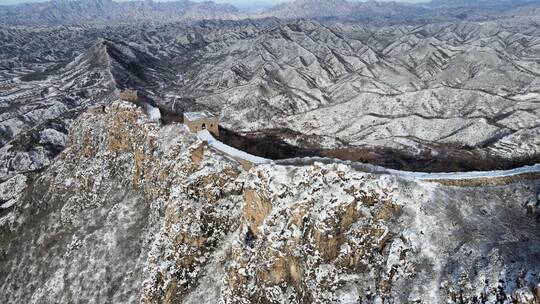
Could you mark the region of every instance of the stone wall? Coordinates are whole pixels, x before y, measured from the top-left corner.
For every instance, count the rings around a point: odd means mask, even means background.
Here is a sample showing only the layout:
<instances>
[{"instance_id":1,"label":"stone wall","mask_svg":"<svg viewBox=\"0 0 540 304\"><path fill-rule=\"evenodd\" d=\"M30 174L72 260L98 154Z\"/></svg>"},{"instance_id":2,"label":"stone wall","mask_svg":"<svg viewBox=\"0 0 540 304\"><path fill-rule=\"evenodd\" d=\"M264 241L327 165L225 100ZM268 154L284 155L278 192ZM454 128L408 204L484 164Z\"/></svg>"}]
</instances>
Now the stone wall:
<instances>
[{"instance_id":1,"label":"stone wall","mask_svg":"<svg viewBox=\"0 0 540 304\"><path fill-rule=\"evenodd\" d=\"M195 133L196 132L206 129L213 135L217 137L219 136L218 119L217 117L210 117L212 118L207 118L195 121L190 121L184 118L184 124L186 124L190 130L190 131Z\"/></svg>"}]
</instances>

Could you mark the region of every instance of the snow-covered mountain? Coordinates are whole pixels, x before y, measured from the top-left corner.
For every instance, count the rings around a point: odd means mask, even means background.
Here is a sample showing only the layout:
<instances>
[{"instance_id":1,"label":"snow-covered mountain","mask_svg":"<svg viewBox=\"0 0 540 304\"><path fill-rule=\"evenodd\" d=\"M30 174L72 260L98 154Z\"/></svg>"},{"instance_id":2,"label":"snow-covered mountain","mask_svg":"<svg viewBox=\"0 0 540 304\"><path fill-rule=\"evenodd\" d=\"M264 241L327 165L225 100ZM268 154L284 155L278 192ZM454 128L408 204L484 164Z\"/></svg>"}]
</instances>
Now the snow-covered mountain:
<instances>
[{"instance_id":1,"label":"snow-covered mountain","mask_svg":"<svg viewBox=\"0 0 540 304\"><path fill-rule=\"evenodd\" d=\"M522 6L533 4L537 4L540 2L537 0L479 0L432 0L428 5L439 8L454 8L458 7L467 8L480 8L484 9L489 8L503 9L507 9Z\"/></svg>"},{"instance_id":2,"label":"snow-covered mountain","mask_svg":"<svg viewBox=\"0 0 540 304\"><path fill-rule=\"evenodd\" d=\"M455 187L363 173L344 165L283 166L268 164L246 171L239 164L208 148L178 124L159 125L150 121L142 110L131 103L114 103L103 110L85 113L72 124L69 146L41 173L13 180L9 191L0 186L0 196L11 201L10 211L0 211L0 247L1 301L5 303L34 301L44 303L98 302L131 303L385 303L509 303L532 304L539 300L539 235L538 182L524 180L519 183L476 187Z\"/></svg>"},{"instance_id":3,"label":"snow-covered mountain","mask_svg":"<svg viewBox=\"0 0 540 304\"><path fill-rule=\"evenodd\" d=\"M61 1L39 2L8 6L0 6L0 24L57 24L108 23L122 23L138 21L189 20L224 18L230 17L237 13L237 9L231 5L213 3L209 1L205 2L194 2L187 0L174 1L168 2L138 1L88 0L59 0Z\"/></svg>"},{"instance_id":4,"label":"snow-covered mountain","mask_svg":"<svg viewBox=\"0 0 540 304\"><path fill-rule=\"evenodd\" d=\"M256 19L274 17L285 19L310 18L327 21L359 22L379 25L396 24L424 24L430 22L437 22L467 20L493 20L515 9L531 6L535 7L540 4L539 0L530 0L510 1L506 0L478 1L436 1L426 4L409 4L394 2L331 0L294 0L253 12L240 11L232 5L215 3L210 1L203 2L186 0L157 2L151 0L139 1L86 0L64 0L58 1L41 2L7 6L0 6L0 24L23 25L36 24L58 25L65 24L110 24L136 22L150 22L159 23L175 21L214 20L235 20L249 18Z\"/></svg>"},{"instance_id":5,"label":"snow-covered mountain","mask_svg":"<svg viewBox=\"0 0 540 304\"><path fill-rule=\"evenodd\" d=\"M40 111L54 104L55 97L68 108L105 102L113 98L115 88L137 88L148 103L161 107L162 112L179 114L187 110L208 109L220 114L222 127L260 144L245 144L228 136L236 145L262 156L276 158L304 155L322 155L365 161L390 167L420 170L459 170L508 168L536 162L539 156L538 100L540 92L538 77L539 35L536 19L521 17L489 22L446 23L417 26L367 27L358 25L328 24L311 21L281 21L274 19L251 21L210 21L188 24L136 25L108 27L83 27L40 29L28 28L2 29L5 43L0 55L5 90L1 98L8 102L1 133L4 144L23 132L41 124L44 120L24 118L33 113L31 108L18 106L32 102ZM269 140L275 149L266 149Z\"/></svg>"},{"instance_id":6,"label":"snow-covered mountain","mask_svg":"<svg viewBox=\"0 0 540 304\"><path fill-rule=\"evenodd\" d=\"M394 3L298 0L261 12L242 15L230 7L207 3L110 2L112 1L62 1L0 8L0 111L0 303L468 303L540 304L540 175L537 164L511 175L490 171L540 163L540 6L533 3L498 1L469 6L441 1L427 5L406 5ZM180 122L184 111L212 111L220 118L219 140L190 133ZM247 153L267 158L258 165L236 160ZM122 89L137 90L135 102L118 101ZM387 168L434 172L451 171L455 173L430 175Z\"/></svg>"}]
</instances>

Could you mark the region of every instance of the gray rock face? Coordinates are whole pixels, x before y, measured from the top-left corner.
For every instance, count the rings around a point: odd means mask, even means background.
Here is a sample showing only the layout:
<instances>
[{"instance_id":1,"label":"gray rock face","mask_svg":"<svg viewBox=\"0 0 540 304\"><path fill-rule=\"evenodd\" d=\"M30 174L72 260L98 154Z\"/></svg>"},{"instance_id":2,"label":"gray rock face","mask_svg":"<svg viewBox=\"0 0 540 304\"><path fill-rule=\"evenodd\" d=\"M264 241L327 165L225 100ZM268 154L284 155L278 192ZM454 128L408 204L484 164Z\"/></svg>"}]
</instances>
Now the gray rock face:
<instances>
[{"instance_id":1,"label":"gray rock face","mask_svg":"<svg viewBox=\"0 0 540 304\"><path fill-rule=\"evenodd\" d=\"M318 164L302 167L265 165L246 171L239 165L209 149L177 124L162 126L150 121L141 109L127 103L114 103L103 113L85 113L74 122L69 146L45 170L29 179L19 201L7 212L0 213L0 276L0 302L71 303L75 302L168 303L314 303L385 303L473 303L481 298L487 303L533 303L538 300L540 246L538 212L530 213L522 203L535 198L540 188L537 180L497 186L458 187L402 180L396 177L365 174L347 166Z\"/></svg>"}]
</instances>

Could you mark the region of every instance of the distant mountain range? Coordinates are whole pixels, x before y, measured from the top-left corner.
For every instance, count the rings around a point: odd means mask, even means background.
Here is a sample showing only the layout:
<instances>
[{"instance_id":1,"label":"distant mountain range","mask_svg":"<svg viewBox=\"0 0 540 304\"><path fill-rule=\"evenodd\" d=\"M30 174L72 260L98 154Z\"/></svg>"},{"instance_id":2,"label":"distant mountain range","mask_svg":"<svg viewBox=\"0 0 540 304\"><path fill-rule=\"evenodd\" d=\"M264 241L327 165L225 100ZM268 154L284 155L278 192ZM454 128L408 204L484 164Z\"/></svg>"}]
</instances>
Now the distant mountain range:
<instances>
[{"instance_id":1,"label":"distant mountain range","mask_svg":"<svg viewBox=\"0 0 540 304\"><path fill-rule=\"evenodd\" d=\"M435 7L440 7L455 8L459 7L478 8L492 8L507 9L527 5L533 4L537 4L540 2L537 0L433 0L430 2L430 6Z\"/></svg>"},{"instance_id":2,"label":"distant mountain range","mask_svg":"<svg viewBox=\"0 0 540 304\"><path fill-rule=\"evenodd\" d=\"M373 1L361 2L341 0L297 0L278 5L266 11L264 15L270 17L288 18L335 19L343 21L361 22L371 24L422 24L441 21L457 21L465 19L474 20L482 20L498 18L502 14L508 13L516 8L540 4L540 0L490 0L435 0L429 3L417 4L410 4L394 2L385 2ZM527 13L521 10L520 14Z\"/></svg>"},{"instance_id":3,"label":"distant mountain range","mask_svg":"<svg viewBox=\"0 0 540 304\"><path fill-rule=\"evenodd\" d=\"M472 0L435 0L427 4L408 4L393 2L351 2L344 0L295 0L250 13L242 12L232 5L210 2L195 2L184 0L168 2L140 1L117 2L110 0L55 0L48 2L32 3L8 6L0 6L0 24L24 25L29 24L50 24L117 23L139 21L150 21L155 22L218 19L237 19L274 17L288 19L304 18L317 19L333 19L374 24L391 24L424 23L436 21L449 21L467 19L491 19L502 13L521 7L540 4L540 0ZM526 10L520 10L520 14L527 13Z\"/></svg>"},{"instance_id":4,"label":"distant mountain range","mask_svg":"<svg viewBox=\"0 0 540 304\"><path fill-rule=\"evenodd\" d=\"M226 4L217 4L213 2L194 2L185 0L170 2L136 1L117 2L110 0L78 0L74 1L62 0L54 0L49 2L31 3L12 6L0 6L0 23L11 24L67 24L113 22L124 22L146 20L154 21L177 20L196 20L226 18L235 18L239 11L233 6Z\"/></svg>"}]
</instances>

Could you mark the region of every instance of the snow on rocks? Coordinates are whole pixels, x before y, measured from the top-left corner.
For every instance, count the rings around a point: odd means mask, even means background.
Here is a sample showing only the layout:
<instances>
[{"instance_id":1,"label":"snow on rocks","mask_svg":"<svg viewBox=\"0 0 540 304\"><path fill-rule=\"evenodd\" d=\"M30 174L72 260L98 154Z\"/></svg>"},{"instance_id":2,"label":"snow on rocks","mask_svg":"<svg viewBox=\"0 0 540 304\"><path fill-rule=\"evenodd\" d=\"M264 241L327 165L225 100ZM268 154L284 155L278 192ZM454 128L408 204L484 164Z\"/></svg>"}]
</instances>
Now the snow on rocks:
<instances>
[{"instance_id":1,"label":"snow on rocks","mask_svg":"<svg viewBox=\"0 0 540 304\"><path fill-rule=\"evenodd\" d=\"M15 154L13 158L12 165L13 169L17 172L25 172L38 170L43 168L49 165L50 160L45 150L42 146L33 147L29 152L19 152Z\"/></svg>"},{"instance_id":2,"label":"snow on rocks","mask_svg":"<svg viewBox=\"0 0 540 304\"><path fill-rule=\"evenodd\" d=\"M462 172L440 172L434 173L409 171L390 169L365 163L349 161L345 161L337 159L322 157L303 157L301 158L293 158L274 161L275 164L284 165L301 166L305 166L316 163L335 164L343 164L365 172L380 174L391 174L405 179L424 180L455 180L472 179L495 178L502 178L531 173L540 173L540 164L528 165L512 169L506 170L478 171Z\"/></svg>"},{"instance_id":3,"label":"snow on rocks","mask_svg":"<svg viewBox=\"0 0 540 304\"><path fill-rule=\"evenodd\" d=\"M223 153L235 159L239 159L244 160L250 162L254 164L263 164L271 162L271 160L253 155L230 146L225 144L220 141L216 140L207 130L197 132L197 137L201 140L207 142L210 146Z\"/></svg>"},{"instance_id":4,"label":"snow on rocks","mask_svg":"<svg viewBox=\"0 0 540 304\"><path fill-rule=\"evenodd\" d=\"M308 299L315 302L339 302L340 298L353 296L356 292L349 286L360 277L353 269L367 267L365 274L378 281L369 275L384 271L384 257L378 251L383 249L391 238L387 224L393 221L399 213L400 207L394 203L385 187L391 184L391 180L374 183L374 177L364 173L351 171L349 167L342 165L327 165L316 163L310 166L300 168L276 166L270 164L259 166L245 176L246 188L271 205L271 209L265 208L264 218L258 219L259 227L256 233L250 234L251 228L245 231L245 239L254 238L253 242L238 242L233 249L235 256L227 271L229 284L227 303L239 302L248 295L255 293L260 301L281 302L304 302ZM308 286L304 294L289 294L277 286ZM253 277L240 278L236 275L240 270L239 265L248 273L253 273L259 280L251 281ZM248 214L244 218L253 218Z\"/></svg>"},{"instance_id":5,"label":"snow on rocks","mask_svg":"<svg viewBox=\"0 0 540 304\"><path fill-rule=\"evenodd\" d=\"M19 174L4 182L0 184L0 203L1 201L0 209L6 209L10 207L15 204L17 200L20 193L26 188L27 184L27 179L25 175Z\"/></svg>"},{"instance_id":6,"label":"snow on rocks","mask_svg":"<svg viewBox=\"0 0 540 304\"><path fill-rule=\"evenodd\" d=\"M47 128L47 129L42 130L40 133L40 137L39 142L40 144L57 146L60 147L64 147L66 144L67 139L67 135L54 129Z\"/></svg>"},{"instance_id":7,"label":"snow on rocks","mask_svg":"<svg viewBox=\"0 0 540 304\"><path fill-rule=\"evenodd\" d=\"M523 287L518 289L517 289L512 293L511 297L515 304L535 304L535 297L531 289L527 287Z\"/></svg>"},{"instance_id":8,"label":"snow on rocks","mask_svg":"<svg viewBox=\"0 0 540 304\"><path fill-rule=\"evenodd\" d=\"M159 122L161 118L161 113L159 109L159 108L153 106L147 103L145 103L144 106L146 112L150 120L154 122Z\"/></svg>"},{"instance_id":9,"label":"snow on rocks","mask_svg":"<svg viewBox=\"0 0 540 304\"><path fill-rule=\"evenodd\" d=\"M462 296L465 304L484 297L490 304L499 299L530 299L529 288L537 299L540 268L537 261L540 244L539 223L527 215L522 203L539 193L538 185L533 181L513 185L469 188L451 187L393 176L365 173L348 164L313 162L304 166L261 164L247 171L224 155L202 143L178 125L158 126L133 104L115 102L103 113L85 113L73 123L71 143L59 158L43 171L24 197L40 209L40 226L34 225L31 217L13 213L0 219L0 227L9 215L17 219L13 232L24 238L7 246L5 263L0 263L0 272L9 274L10 280L0 281L0 301L8 303L33 297L36 301L51 302L48 288L57 281L58 273L65 273L64 284L56 289L54 296L65 296L57 302L75 302L63 285L82 291L76 297L94 299L102 295L103 286L118 284L119 288L111 291L111 301L135 303L313 303L450 303ZM41 286L44 281L46 286L31 295L17 286L25 284ZM31 257L40 252L49 263L36 263ZM32 208L14 208L13 212L32 212ZM34 270L31 275L21 274L21 268ZM58 272L47 271L52 265Z\"/></svg>"}]
</instances>

